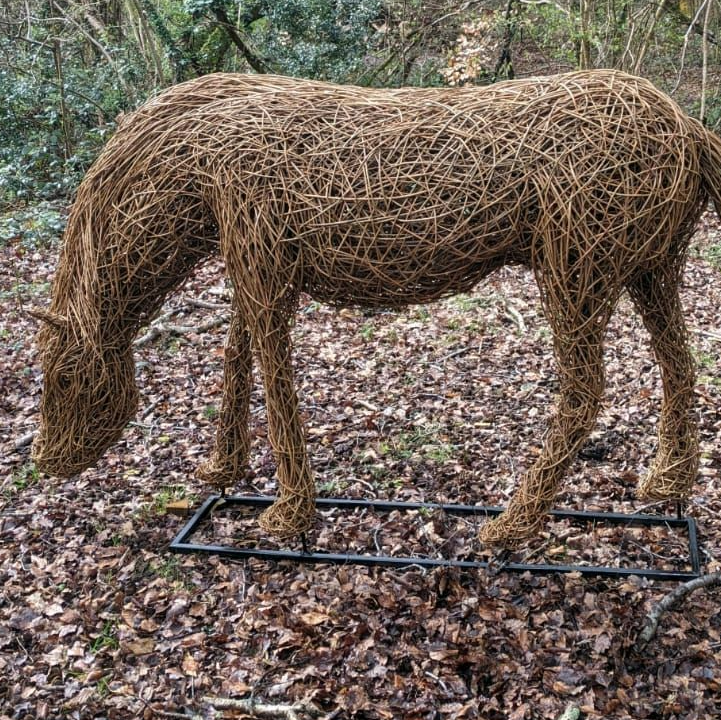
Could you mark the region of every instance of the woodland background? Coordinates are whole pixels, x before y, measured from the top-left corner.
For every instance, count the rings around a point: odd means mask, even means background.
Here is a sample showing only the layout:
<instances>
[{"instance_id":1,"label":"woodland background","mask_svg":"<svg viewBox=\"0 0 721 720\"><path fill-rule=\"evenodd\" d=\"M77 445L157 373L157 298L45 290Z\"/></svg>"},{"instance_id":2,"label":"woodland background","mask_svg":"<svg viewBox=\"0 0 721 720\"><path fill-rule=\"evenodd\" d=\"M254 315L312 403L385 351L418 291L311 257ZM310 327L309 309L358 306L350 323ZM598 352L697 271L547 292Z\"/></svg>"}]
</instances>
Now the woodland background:
<instances>
[{"instance_id":1,"label":"woodland background","mask_svg":"<svg viewBox=\"0 0 721 720\"><path fill-rule=\"evenodd\" d=\"M721 118L718 65L721 10L717 0L510 0L506 2L387 0L5 0L0 12L0 241L6 241L19 231L46 243L62 226L63 207L83 173L113 129L119 115L133 109L164 86L215 71L268 72L354 84L382 86L487 83L502 78L594 67L614 67L646 76L676 97L685 109L715 127Z\"/></svg>"},{"instance_id":2,"label":"woodland background","mask_svg":"<svg viewBox=\"0 0 721 720\"><path fill-rule=\"evenodd\" d=\"M0 8L0 719L213 717L207 696L301 704L300 717L522 720L540 718L713 718L721 716L721 618L718 588L699 591L663 620L656 637L646 645L637 640L645 615L670 588L658 582L553 576L326 568L171 556L165 549L182 522L166 511L175 500L195 506L207 493L193 473L211 447L218 408L229 289L217 261L203 267L138 342L136 359L143 406L123 438L96 466L73 480L41 476L28 456L42 383L28 306L46 304L61 234L75 187L122 116L171 83L214 71L270 72L373 86L475 84L577 68L615 67L647 76L713 129L721 126L721 4L716 0L508 0L504 2L383 0L5 0ZM522 469L537 453L556 388L550 341L531 274L513 267L496 274L468 295L398 313L333 312L305 297L294 331L296 370L320 494L505 505ZM608 401L596 430L574 465L559 507L672 512L665 506L641 507L633 489L653 453L661 385L641 325L624 299L608 335ZM721 349L721 235L718 218L710 211L693 240L683 291L698 372L702 465L689 511L699 523L704 571L721 568ZM475 525L432 514L346 516L325 513L312 540L318 547L455 556L476 555ZM671 533L553 524L517 560L684 568L682 540ZM273 494L275 487L260 387L255 387L252 416L254 482L238 490ZM208 538L233 543L255 535L253 519L218 512L206 531ZM224 717L255 717L236 708Z\"/></svg>"}]
</instances>

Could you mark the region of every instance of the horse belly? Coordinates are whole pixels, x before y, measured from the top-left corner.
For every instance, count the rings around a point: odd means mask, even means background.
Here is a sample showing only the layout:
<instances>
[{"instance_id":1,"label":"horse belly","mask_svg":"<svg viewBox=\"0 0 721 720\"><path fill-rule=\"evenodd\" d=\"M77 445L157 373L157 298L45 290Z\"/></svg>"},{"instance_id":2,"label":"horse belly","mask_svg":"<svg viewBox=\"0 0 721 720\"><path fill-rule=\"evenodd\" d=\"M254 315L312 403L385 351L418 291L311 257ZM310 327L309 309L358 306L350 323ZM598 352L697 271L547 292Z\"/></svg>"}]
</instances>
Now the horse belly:
<instances>
[{"instance_id":1,"label":"horse belly","mask_svg":"<svg viewBox=\"0 0 721 720\"><path fill-rule=\"evenodd\" d=\"M422 227L422 223L413 228L394 227L387 223L369 221L364 223L330 224L319 228L310 236L300 239L303 290L319 301L341 306L399 307L432 301L441 297L470 291L481 278L505 263L505 232L492 236L470 232L440 234L437 228Z\"/></svg>"}]
</instances>

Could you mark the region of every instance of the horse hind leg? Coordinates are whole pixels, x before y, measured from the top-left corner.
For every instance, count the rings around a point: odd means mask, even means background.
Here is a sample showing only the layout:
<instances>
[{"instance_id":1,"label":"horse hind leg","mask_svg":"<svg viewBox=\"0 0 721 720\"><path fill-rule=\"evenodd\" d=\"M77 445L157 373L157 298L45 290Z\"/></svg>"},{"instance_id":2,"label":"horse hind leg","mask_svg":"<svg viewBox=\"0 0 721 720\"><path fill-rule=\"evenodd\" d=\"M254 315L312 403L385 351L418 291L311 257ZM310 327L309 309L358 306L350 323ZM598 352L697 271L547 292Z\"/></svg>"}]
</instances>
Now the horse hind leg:
<instances>
[{"instance_id":1,"label":"horse hind leg","mask_svg":"<svg viewBox=\"0 0 721 720\"><path fill-rule=\"evenodd\" d=\"M223 400L217 424L215 447L209 461L199 467L197 474L201 480L217 488L222 489L231 486L248 477L248 459L250 448L250 441L248 429L250 396L252 388L252 357L250 335L243 316L238 309L234 308L224 354Z\"/></svg>"},{"instance_id":2,"label":"horse hind leg","mask_svg":"<svg viewBox=\"0 0 721 720\"><path fill-rule=\"evenodd\" d=\"M616 291L600 280L572 292L553 283L544 288L544 308L554 336L554 350L560 378L560 394L556 413L551 420L542 451L536 462L524 475L506 510L499 516L481 526L479 537L481 543L511 548L540 531L546 513L550 510L563 479L577 452L593 428L599 411L605 384L603 341L609 318L615 304Z\"/></svg>"},{"instance_id":3,"label":"horse hind leg","mask_svg":"<svg viewBox=\"0 0 721 720\"><path fill-rule=\"evenodd\" d=\"M694 413L695 362L691 353L679 295L680 269L672 267L666 270L657 269L637 275L628 286L628 291L651 337L651 345L660 368L663 390L663 395L658 433L658 446L655 458L648 473L639 484L639 497L657 500L686 499L697 474L698 466L698 433Z\"/></svg>"}]
</instances>

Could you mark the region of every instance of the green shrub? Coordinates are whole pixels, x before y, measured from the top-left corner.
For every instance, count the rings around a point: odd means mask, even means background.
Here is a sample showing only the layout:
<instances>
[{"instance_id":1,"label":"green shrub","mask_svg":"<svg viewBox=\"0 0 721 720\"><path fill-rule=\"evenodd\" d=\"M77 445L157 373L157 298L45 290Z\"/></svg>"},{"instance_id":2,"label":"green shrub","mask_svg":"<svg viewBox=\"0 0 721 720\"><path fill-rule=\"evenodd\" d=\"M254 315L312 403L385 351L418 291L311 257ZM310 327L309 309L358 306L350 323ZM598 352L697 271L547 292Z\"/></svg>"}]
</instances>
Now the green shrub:
<instances>
[{"instance_id":1,"label":"green shrub","mask_svg":"<svg viewBox=\"0 0 721 720\"><path fill-rule=\"evenodd\" d=\"M33 249L49 247L55 244L63 232L66 222L66 216L61 207L61 203L53 203L45 201L36 204L10 211L0 216L0 246L13 242L19 242L25 249Z\"/></svg>"}]
</instances>

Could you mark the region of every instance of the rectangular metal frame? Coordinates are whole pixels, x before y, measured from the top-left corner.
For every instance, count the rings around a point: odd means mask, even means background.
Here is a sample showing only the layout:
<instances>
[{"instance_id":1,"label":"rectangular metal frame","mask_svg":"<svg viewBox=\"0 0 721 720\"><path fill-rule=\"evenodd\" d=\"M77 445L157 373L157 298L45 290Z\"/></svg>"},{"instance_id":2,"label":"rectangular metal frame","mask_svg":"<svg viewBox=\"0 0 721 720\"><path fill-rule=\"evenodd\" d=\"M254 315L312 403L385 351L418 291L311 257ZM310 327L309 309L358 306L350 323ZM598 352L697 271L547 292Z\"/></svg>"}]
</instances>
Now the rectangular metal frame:
<instances>
[{"instance_id":1,"label":"rectangular metal frame","mask_svg":"<svg viewBox=\"0 0 721 720\"><path fill-rule=\"evenodd\" d=\"M233 506L266 507L274 502L275 496L221 496L216 494L207 498L170 544L170 552L186 554L201 553L239 559L251 557L274 561L289 560L302 563L349 564L398 568L413 566L428 567L456 567L470 569L488 569L489 563L485 561L461 561L422 557L402 557L246 548L192 543L191 538L219 500L224 500L224 508ZM498 571L513 572L529 572L538 574L578 572L585 575L611 577L623 577L634 575L656 580L690 580L701 575L695 522L693 518L581 511L554 510L549 513L556 518L565 518L585 522L602 522L613 525L660 526L685 529L688 534L688 542L690 571L672 571L641 567L619 568L601 566L507 563L498 566ZM389 512L395 510L441 510L452 515L470 515L492 517L500 514L504 508L462 505L318 498L316 508L336 508L348 510L369 509L379 512Z\"/></svg>"}]
</instances>

